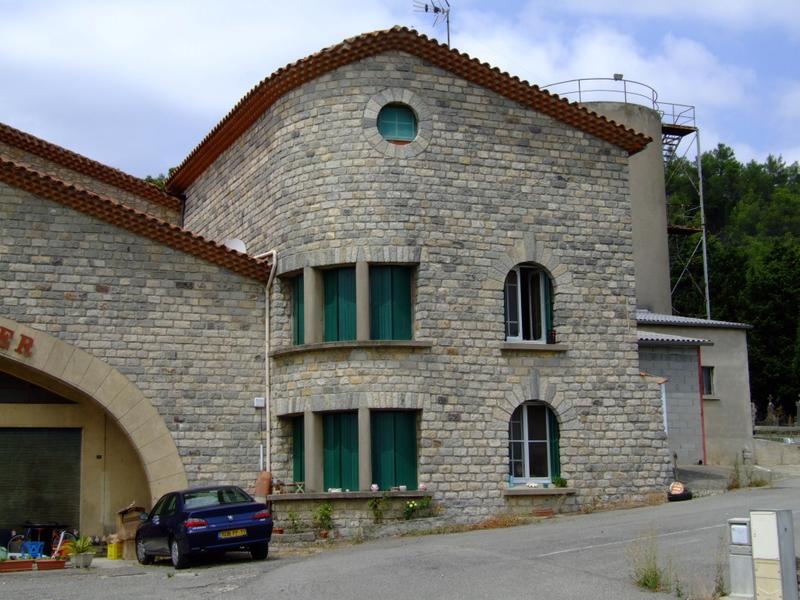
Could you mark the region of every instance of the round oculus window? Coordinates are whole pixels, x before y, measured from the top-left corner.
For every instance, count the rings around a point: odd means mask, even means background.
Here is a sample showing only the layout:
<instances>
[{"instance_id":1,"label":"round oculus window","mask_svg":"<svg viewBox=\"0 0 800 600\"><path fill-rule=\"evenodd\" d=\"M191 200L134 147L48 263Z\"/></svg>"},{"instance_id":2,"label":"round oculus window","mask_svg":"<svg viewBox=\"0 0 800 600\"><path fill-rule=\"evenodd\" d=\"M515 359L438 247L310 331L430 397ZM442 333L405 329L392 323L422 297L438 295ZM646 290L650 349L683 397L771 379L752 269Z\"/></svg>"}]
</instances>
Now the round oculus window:
<instances>
[{"instance_id":1,"label":"round oculus window","mask_svg":"<svg viewBox=\"0 0 800 600\"><path fill-rule=\"evenodd\" d=\"M416 114L411 107L404 104L392 103L384 106L380 111L378 115L377 122L378 131L385 140L397 144L405 144L414 140L417 135L418 126Z\"/></svg>"}]
</instances>

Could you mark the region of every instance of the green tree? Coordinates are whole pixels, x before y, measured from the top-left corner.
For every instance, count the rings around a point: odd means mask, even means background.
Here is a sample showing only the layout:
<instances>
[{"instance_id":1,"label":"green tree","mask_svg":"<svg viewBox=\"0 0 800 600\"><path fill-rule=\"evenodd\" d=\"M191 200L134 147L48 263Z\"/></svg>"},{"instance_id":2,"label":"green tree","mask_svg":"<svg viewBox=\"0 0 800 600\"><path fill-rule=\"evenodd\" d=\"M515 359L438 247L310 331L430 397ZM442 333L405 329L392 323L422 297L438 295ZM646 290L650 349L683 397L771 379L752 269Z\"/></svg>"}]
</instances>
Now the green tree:
<instances>
[{"instance_id":1,"label":"green tree","mask_svg":"<svg viewBox=\"0 0 800 600\"><path fill-rule=\"evenodd\" d=\"M763 163L752 161L744 166L736 159L732 149L722 144L702 157L712 318L749 323L754 327L749 334L751 395L763 411L770 394L786 414L794 414L794 404L800 392L800 170L797 163L787 165L782 158L771 156ZM702 262L697 246L700 234L671 241L673 287L681 279L673 295L673 305L677 314L704 316L702 288ZM670 223L699 227L700 219L696 210L697 194L692 182L693 163L680 158L667 169ZM687 260L694 250L694 259Z\"/></svg>"}]
</instances>

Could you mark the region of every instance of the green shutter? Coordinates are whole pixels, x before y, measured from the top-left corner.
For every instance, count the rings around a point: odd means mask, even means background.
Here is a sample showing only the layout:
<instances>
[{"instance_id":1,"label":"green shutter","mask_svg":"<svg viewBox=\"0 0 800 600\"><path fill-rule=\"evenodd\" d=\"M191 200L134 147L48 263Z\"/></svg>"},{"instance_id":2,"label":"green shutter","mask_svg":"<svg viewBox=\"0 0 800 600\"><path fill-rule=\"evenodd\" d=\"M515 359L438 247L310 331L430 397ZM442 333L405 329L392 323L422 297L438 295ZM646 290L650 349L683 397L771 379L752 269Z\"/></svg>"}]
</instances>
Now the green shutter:
<instances>
[{"instance_id":1,"label":"green shutter","mask_svg":"<svg viewBox=\"0 0 800 600\"><path fill-rule=\"evenodd\" d=\"M301 274L293 280L293 343L297 345L304 344L304 280Z\"/></svg>"},{"instance_id":2,"label":"green shutter","mask_svg":"<svg viewBox=\"0 0 800 600\"><path fill-rule=\"evenodd\" d=\"M410 491L417 489L417 480L416 411L395 412L395 475L396 485L406 485Z\"/></svg>"},{"instance_id":3,"label":"green shutter","mask_svg":"<svg viewBox=\"0 0 800 600\"><path fill-rule=\"evenodd\" d=\"M411 309L411 268L403 266L375 266L370 268L370 305L371 339L409 340L412 336Z\"/></svg>"},{"instance_id":4,"label":"green shutter","mask_svg":"<svg viewBox=\"0 0 800 600\"><path fill-rule=\"evenodd\" d=\"M411 269L408 267L397 266L392 268L392 302L393 310L392 339L399 340L410 340L412 336L411 325Z\"/></svg>"},{"instance_id":5,"label":"green shutter","mask_svg":"<svg viewBox=\"0 0 800 600\"><path fill-rule=\"evenodd\" d=\"M382 411L371 411L372 464L373 482L377 484L381 490L386 490L395 485L394 458L394 413Z\"/></svg>"},{"instance_id":6,"label":"green shutter","mask_svg":"<svg viewBox=\"0 0 800 600\"><path fill-rule=\"evenodd\" d=\"M369 274L371 335L371 339L391 339L392 323L391 289L392 281L391 267L380 266L370 267Z\"/></svg>"},{"instance_id":7,"label":"green shutter","mask_svg":"<svg viewBox=\"0 0 800 600\"><path fill-rule=\"evenodd\" d=\"M560 440L560 433L557 419L553 411L548 408L546 410L547 414L549 431L550 469L550 478L560 477L560 452L559 448Z\"/></svg>"},{"instance_id":8,"label":"green shutter","mask_svg":"<svg viewBox=\"0 0 800 600\"><path fill-rule=\"evenodd\" d=\"M338 316L338 270L327 270L323 272L324 302L324 313L323 317L324 323L324 341L336 341L339 339Z\"/></svg>"},{"instance_id":9,"label":"green shutter","mask_svg":"<svg viewBox=\"0 0 800 600\"><path fill-rule=\"evenodd\" d=\"M545 340L548 344L551 339L551 332L553 328L553 295L552 282L550 278L546 273L542 272L542 277L544 281L545 324Z\"/></svg>"},{"instance_id":10,"label":"green shutter","mask_svg":"<svg viewBox=\"0 0 800 600\"><path fill-rule=\"evenodd\" d=\"M339 283L339 305L338 309L339 329L339 340L356 340L356 292L355 269L354 267L338 269Z\"/></svg>"},{"instance_id":11,"label":"green shutter","mask_svg":"<svg viewBox=\"0 0 800 600\"><path fill-rule=\"evenodd\" d=\"M339 486L344 490L356 491L359 489L358 458L358 424L357 413L339 413L341 436L341 481Z\"/></svg>"},{"instance_id":12,"label":"green shutter","mask_svg":"<svg viewBox=\"0 0 800 600\"><path fill-rule=\"evenodd\" d=\"M354 491L359 489L358 470L358 436L357 413L333 413L323 415L323 489L336 488L347 489Z\"/></svg>"},{"instance_id":13,"label":"green shutter","mask_svg":"<svg viewBox=\"0 0 800 600\"><path fill-rule=\"evenodd\" d=\"M416 411L373 411L371 415L372 463L373 481L383 490L387 490L394 486L405 485L412 490L417 488L417 472Z\"/></svg>"},{"instance_id":14,"label":"green shutter","mask_svg":"<svg viewBox=\"0 0 800 600\"><path fill-rule=\"evenodd\" d=\"M336 414L324 414L323 419L323 488L325 492L330 488L335 488L340 487L341 475L340 450L340 434Z\"/></svg>"},{"instance_id":15,"label":"green shutter","mask_svg":"<svg viewBox=\"0 0 800 600\"><path fill-rule=\"evenodd\" d=\"M292 419L293 471L293 480L296 482L305 482L304 457L304 416L299 416Z\"/></svg>"},{"instance_id":16,"label":"green shutter","mask_svg":"<svg viewBox=\"0 0 800 600\"><path fill-rule=\"evenodd\" d=\"M345 268L326 270L323 275L324 291L324 341L343 341L356 339L356 313L355 268L349 267Z\"/></svg>"}]
</instances>

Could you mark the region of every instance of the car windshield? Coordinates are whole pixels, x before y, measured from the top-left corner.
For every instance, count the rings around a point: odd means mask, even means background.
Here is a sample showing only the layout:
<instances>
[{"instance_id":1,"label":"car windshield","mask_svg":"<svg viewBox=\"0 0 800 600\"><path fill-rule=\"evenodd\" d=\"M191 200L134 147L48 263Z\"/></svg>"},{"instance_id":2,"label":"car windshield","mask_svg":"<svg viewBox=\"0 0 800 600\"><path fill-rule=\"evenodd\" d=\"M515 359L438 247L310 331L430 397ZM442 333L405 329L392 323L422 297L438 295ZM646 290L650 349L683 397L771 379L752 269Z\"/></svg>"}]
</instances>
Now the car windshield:
<instances>
[{"instance_id":1,"label":"car windshield","mask_svg":"<svg viewBox=\"0 0 800 600\"><path fill-rule=\"evenodd\" d=\"M192 509L238 503L251 502L252 500L248 495L239 488L231 487L220 488L192 491L183 493L184 501L184 505L186 509Z\"/></svg>"}]
</instances>

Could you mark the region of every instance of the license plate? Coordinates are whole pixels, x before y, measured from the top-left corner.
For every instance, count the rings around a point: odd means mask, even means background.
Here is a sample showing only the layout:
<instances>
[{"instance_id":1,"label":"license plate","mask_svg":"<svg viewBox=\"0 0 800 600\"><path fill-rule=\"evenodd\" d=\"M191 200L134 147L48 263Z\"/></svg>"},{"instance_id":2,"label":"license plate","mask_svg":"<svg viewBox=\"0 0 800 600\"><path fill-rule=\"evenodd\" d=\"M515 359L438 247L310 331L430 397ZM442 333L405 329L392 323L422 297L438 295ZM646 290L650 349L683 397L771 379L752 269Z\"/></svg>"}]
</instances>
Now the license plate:
<instances>
[{"instance_id":1,"label":"license plate","mask_svg":"<svg viewBox=\"0 0 800 600\"><path fill-rule=\"evenodd\" d=\"M235 529L233 530L223 531L218 534L220 539L225 539L246 536L247 534L247 529Z\"/></svg>"}]
</instances>

